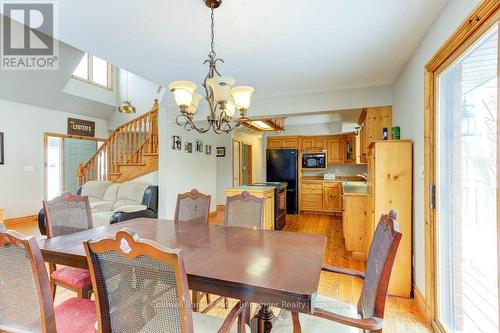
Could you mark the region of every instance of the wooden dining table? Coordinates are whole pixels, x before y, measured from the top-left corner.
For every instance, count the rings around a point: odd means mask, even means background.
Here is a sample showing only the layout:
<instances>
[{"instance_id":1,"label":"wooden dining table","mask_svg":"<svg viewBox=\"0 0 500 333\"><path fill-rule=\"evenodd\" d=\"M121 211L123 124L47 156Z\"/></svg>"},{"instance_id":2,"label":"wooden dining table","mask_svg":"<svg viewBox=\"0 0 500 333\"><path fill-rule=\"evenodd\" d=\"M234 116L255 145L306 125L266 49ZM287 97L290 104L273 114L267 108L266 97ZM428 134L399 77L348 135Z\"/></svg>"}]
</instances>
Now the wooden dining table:
<instances>
[{"instance_id":1,"label":"wooden dining table","mask_svg":"<svg viewBox=\"0 0 500 333\"><path fill-rule=\"evenodd\" d=\"M326 244L326 238L322 236L280 231L269 231L187 222L176 223L170 220L150 219L141 218L95 228L49 239L40 240L39 244L43 257L46 262L81 268L88 268L82 241L114 237L117 231L123 228L129 228L135 231L140 238L152 240L165 247L181 249L190 289L259 304L266 304L273 307L310 314L314 306L315 296L317 292Z\"/></svg>"}]
</instances>

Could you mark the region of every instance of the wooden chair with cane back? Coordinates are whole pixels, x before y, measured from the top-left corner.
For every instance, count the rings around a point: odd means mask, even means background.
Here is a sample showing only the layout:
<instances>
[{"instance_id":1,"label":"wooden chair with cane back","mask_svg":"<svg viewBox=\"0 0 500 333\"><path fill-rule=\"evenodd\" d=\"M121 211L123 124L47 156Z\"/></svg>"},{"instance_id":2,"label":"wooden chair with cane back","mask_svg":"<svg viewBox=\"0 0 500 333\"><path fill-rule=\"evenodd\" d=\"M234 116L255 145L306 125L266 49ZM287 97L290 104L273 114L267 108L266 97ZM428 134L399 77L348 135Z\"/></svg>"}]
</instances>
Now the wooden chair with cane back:
<instances>
[{"instance_id":1,"label":"wooden chair with cane back","mask_svg":"<svg viewBox=\"0 0 500 333\"><path fill-rule=\"evenodd\" d=\"M47 237L51 238L89 229L93 227L92 218L88 197L84 196L74 195L66 192L50 201L43 201L47 230ZM90 272L86 269L71 267L64 267L57 269L56 264L49 264L50 280L53 297L55 297L57 285L70 290L75 291L80 298L89 298L92 288Z\"/></svg>"},{"instance_id":2,"label":"wooden chair with cane back","mask_svg":"<svg viewBox=\"0 0 500 333\"><path fill-rule=\"evenodd\" d=\"M212 332L226 333L231 332L250 332L243 319L247 307L245 302L239 302L230 312L226 320L200 313L193 313L190 304L188 286L182 251L178 249L168 249L152 241L142 240L131 229L121 229L114 238L108 238L97 241L85 241L84 246L94 285L97 305L98 330L105 333L138 332L156 333L165 332L173 333Z\"/></svg>"},{"instance_id":3,"label":"wooden chair with cane back","mask_svg":"<svg viewBox=\"0 0 500 333\"><path fill-rule=\"evenodd\" d=\"M365 273L343 268L324 266L323 270L329 272L351 276L363 280L363 286L360 298L356 308L353 306L322 295L318 295L312 315L299 314L295 312L286 312L282 320L276 321L272 331L279 333L292 332L296 333L305 332L309 333L324 332L338 333L343 332L358 332L362 330L369 332L382 332L384 313L388 287L392 269L397 250L402 237L396 218L396 213L392 211L387 215L382 215L379 221L372 240L367 260Z\"/></svg>"},{"instance_id":4,"label":"wooden chair with cane back","mask_svg":"<svg viewBox=\"0 0 500 333\"><path fill-rule=\"evenodd\" d=\"M241 227L262 230L264 227L264 198L260 198L250 195L248 191L243 191L241 194L229 197L227 197L226 202L224 223L226 227Z\"/></svg>"},{"instance_id":5,"label":"wooden chair with cane back","mask_svg":"<svg viewBox=\"0 0 500 333\"><path fill-rule=\"evenodd\" d=\"M54 333L71 333L75 332L90 333L95 332L96 316L96 309L94 301L78 298L70 298L54 308L48 276L40 250L34 237L27 237L17 232L8 230L0 233L0 332L31 332Z\"/></svg>"},{"instance_id":6,"label":"wooden chair with cane back","mask_svg":"<svg viewBox=\"0 0 500 333\"><path fill-rule=\"evenodd\" d=\"M187 222L191 222L203 224L208 224L211 201L211 196L201 193L197 189L193 189L189 192L178 194L175 213L174 221L178 223ZM193 311L198 312L206 313L223 300L224 300L226 309L228 308L227 299L222 297L219 297L212 303L210 294L192 290L192 295ZM200 308L200 300L205 296L206 298L207 305L202 311Z\"/></svg>"}]
</instances>

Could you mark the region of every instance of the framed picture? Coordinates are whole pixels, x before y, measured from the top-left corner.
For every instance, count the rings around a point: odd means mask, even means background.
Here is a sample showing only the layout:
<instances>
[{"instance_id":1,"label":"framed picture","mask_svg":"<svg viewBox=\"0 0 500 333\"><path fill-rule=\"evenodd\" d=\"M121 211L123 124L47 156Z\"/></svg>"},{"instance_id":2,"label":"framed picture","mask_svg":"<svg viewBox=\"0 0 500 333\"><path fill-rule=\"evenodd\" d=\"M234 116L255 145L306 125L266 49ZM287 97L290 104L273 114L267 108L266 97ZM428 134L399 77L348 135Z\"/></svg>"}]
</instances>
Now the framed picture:
<instances>
[{"instance_id":1,"label":"framed picture","mask_svg":"<svg viewBox=\"0 0 500 333\"><path fill-rule=\"evenodd\" d=\"M185 152L190 153L192 153L192 143L190 142L186 142L185 145Z\"/></svg>"},{"instance_id":2,"label":"framed picture","mask_svg":"<svg viewBox=\"0 0 500 333\"><path fill-rule=\"evenodd\" d=\"M181 150L182 148L182 141L180 136L172 136L172 150Z\"/></svg>"},{"instance_id":3,"label":"framed picture","mask_svg":"<svg viewBox=\"0 0 500 333\"><path fill-rule=\"evenodd\" d=\"M211 150L212 146L210 145L206 145L205 147L205 151L206 155L211 155Z\"/></svg>"},{"instance_id":4,"label":"framed picture","mask_svg":"<svg viewBox=\"0 0 500 333\"><path fill-rule=\"evenodd\" d=\"M199 140L196 140L196 152L201 152L202 154L203 150L203 141Z\"/></svg>"},{"instance_id":5,"label":"framed picture","mask_svg":"<svg viewBox=\"0 0 500 333\"><path fill-rule=\"evenodd\" d=\"M225 157L226 148L224 147L217 147L216 150L216 156L219 157Z\"/></svg>"},{"instance_id":6,"label":"framed picture","mask_svg":"<svg viewBox=\"0 0 500 333\"><path fill-rule=\"evenodd\" d=\"M3 165L4 163L4 133L2 132L0 132L0 165Z\"/></svg>"}]
</instances>

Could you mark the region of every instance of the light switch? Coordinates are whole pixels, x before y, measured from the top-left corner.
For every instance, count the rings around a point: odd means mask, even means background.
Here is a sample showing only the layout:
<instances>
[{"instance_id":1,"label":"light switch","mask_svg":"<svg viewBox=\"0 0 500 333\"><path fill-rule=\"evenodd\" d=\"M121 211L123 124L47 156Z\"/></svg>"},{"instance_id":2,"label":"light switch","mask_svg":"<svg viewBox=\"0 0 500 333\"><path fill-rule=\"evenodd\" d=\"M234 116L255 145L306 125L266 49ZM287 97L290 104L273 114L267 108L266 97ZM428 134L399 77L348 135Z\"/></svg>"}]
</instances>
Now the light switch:
<instances>
[{"instance_id":1,"label":"light switch","mask_svg":"<svg viewBox=\"0 0 500 333\"><path fill-rule=\"evenodd\" d=\"M27 165L29 166L25 166L24 169L25 172L34 172L34 166Z\"/></svg>"},{"instance_id":2,"label":"light switch","mask_svg":"<svg viewBox=\"0 0 500 333\"><path fill-rule=\"evenodd\" d=\"M419 165L418 168L418 178L423 180L425 175L425 169L423 165Z\"/></svg>"}]
</instances>

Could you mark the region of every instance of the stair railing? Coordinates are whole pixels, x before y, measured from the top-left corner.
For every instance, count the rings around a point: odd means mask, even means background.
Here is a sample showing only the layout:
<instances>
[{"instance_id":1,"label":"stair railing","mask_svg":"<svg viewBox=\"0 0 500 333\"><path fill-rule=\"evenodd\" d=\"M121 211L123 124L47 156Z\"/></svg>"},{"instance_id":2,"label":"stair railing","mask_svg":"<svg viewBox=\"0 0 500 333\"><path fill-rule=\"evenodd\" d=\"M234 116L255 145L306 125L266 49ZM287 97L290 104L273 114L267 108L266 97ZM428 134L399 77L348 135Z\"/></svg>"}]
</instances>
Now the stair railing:
<instances>
[{"instance_id":1,"label":"stair railing","mask_svg":"<svg viewBox=\"0 0 500 333\"><path fill-rule=\"evenodd\" d=\"M156 98L153 107L149 112L145 113L115 129L106 141L105 140L86 164L80 163L78 169L79 181L80 185L92 180L100 180L98 181L110 180L111 175L119 173L119 165L142 165L144 161L144 156L158 154L158 101Z\"/></svg>"}]
</instances>

